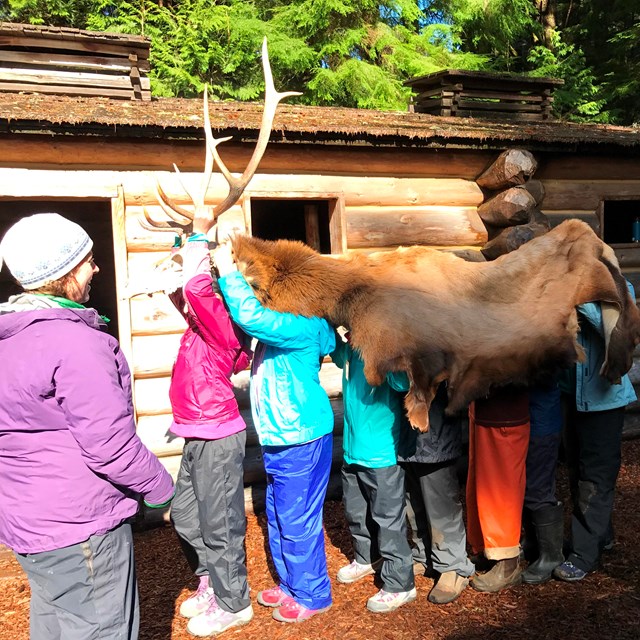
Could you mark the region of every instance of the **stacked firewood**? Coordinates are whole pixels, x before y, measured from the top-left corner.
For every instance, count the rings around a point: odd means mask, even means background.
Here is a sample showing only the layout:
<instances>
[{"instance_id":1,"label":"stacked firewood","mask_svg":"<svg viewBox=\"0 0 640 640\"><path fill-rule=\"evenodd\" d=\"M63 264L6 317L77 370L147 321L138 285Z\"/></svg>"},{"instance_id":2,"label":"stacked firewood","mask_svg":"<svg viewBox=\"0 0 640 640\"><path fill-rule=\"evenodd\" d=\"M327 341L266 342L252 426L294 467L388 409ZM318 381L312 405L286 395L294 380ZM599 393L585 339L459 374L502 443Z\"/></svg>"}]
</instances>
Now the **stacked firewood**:
<instances>
[{"instance_id":1,"label":"stacked firewood","mask_svg":"<svg viewBox=\"0 0 640 640\"><path fill-rule=\"evenodd\" d=\"M544 197L544 187L540 181L530 179L537 167L537 161L529 151L518 149L509 149L501 154L476 180L486 196L485 200L478 208L478 213L488 231L488 242L480 249L486 260L492 260L519 247L533 238L546 233L550 227L549 221L539 208Z\"/></svg>"}]
</instances>

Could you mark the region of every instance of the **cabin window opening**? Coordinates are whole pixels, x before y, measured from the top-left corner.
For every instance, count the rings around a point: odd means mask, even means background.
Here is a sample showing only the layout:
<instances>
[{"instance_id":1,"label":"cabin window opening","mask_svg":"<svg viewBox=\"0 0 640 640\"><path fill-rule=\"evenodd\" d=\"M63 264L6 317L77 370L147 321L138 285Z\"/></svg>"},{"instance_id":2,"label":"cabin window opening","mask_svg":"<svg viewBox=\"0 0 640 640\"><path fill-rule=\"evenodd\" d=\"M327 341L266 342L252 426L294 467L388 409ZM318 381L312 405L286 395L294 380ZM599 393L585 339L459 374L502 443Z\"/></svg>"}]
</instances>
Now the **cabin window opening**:
<instances>
[{"instance_id":1,"label":"cabin window opening","mask_svg":"<svg viewBox=\"0 0 640 640\"><path fill-rule=\"evenodd\" d=\"M99 313L111 319L106 330L112 335L118 338L118 323L113 232L111 210L111 201L100 200L64 201L12 199L0 201L0 238L16 222L21 218L39 213L55 212L75 222L84 228L93 241L93 253L94 259L100 270L94 277L87 306L95 308ZM13 279L7 267L3 266L0 272L0 301L4 302L10 296L23 291Z\"/></svg>"},{"instance_id":2,"label":"cabin window opening","mask_svg":"<svg viewBox=\"0 0 640 640\"><path fill-rule=\"evenodd\" d=\"M339 219L340 208L337 199L282 199L251 197L249 202L251 235L266 240L288 239L301 241L323 254L339 253L343 251Z\"/></svg>"},{"instance_id":3,"label":"cabin window opening","mask_svg":"<svg viewBox=\"0 0 640 640\"><path fill-rule=\"evenodd\" d=\"M640 198L635 199L624 199L604 200L601 207L602 217L601 223L602 235L604 242L611 245L622 244L636 244L640 247Z\"/></svg>"}]
</instances>

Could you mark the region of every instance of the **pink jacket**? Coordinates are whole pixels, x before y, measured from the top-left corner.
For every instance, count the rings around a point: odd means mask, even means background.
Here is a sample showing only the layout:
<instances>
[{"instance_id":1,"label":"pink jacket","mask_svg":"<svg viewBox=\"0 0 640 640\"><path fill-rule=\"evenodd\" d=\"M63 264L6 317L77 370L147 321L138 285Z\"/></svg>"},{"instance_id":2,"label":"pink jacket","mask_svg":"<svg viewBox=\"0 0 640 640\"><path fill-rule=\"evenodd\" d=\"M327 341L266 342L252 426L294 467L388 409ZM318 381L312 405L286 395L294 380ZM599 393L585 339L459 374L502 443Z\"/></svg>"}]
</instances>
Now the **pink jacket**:
<instances>
[{"instance_id":1,"label":"pink jacket","mask_svg":"<svg viewBox=\"0 0 640 640\"><path fill-rule=\"evenodd\" d=\"M214 280L210 272L208 245L205 241L188 241L182 251L185 284L181 292L172 296L172 300L189 324L182 338L177 358L173 368L170 396L174 419L171 430L176 436L211 440L222 438L241 431L247 427L240 414L230 378L232 374L245 369L249 364L251 352L244 345L246 337L232 322L224 305L222 297L214 291Z\"/></svg>"}]
</instances>

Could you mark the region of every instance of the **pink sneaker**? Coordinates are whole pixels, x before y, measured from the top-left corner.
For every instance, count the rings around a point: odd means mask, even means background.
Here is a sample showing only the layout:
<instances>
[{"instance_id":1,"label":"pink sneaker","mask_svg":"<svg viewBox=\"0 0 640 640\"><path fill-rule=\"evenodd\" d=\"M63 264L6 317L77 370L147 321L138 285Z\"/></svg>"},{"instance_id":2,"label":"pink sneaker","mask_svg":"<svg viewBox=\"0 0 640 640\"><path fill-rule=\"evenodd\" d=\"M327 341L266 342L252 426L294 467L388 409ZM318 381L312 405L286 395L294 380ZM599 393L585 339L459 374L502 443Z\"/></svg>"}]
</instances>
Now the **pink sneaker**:
<instances>
[{"instance_id":1,"label":"pink sneaker","mask_svg":"<svg viewBox=\"0 0 640 640\"><path fill-rule=\"evenodd\" d=\"M209 576L200 576L200 582L196 592L184 601L181 605L179 611L180 615L189 619L207 611L212 603L215 603L214 589L209 586Z\"/></svg>"},{"instance_id":2,"label":"pink sneaker","mask_svg":"<svg viewBox=\"0 0 640 640\"><path fill-rule=\"evenodd\" d=\"M273 611L272 617L277 621L289 623L297 623L302 622L316 615L327 611L332 605L318 609L309 609L299 604L292 598L287 596L281 606Z\"/></svg>"},{"instance_id":3,"label":"pink sneaker","mask_svg":"<svg viewBox=\"0 0 640 640\"><path fill-rule=\"evenodd\" d=\"M257 602L263 606L272 607L279 607L289 596L278 586L271 587L272 588L260 591L257 595Z\"/></svg>"}]
</instances>

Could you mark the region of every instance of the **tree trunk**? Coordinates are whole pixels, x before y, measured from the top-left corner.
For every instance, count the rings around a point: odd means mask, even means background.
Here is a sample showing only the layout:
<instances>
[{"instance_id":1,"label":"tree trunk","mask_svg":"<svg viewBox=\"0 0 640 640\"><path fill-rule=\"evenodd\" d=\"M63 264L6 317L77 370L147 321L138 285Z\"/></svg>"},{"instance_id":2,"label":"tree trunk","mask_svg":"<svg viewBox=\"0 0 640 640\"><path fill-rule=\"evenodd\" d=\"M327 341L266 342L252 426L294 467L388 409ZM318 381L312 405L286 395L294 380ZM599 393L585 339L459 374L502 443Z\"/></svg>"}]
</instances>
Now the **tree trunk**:
<instances>
[{"instance_id":1,"label":"tree trunk","mask_svg":"<svg viewBox=\"0 0 640 640\"><path fill-rule=\"evenodd\" d=\"M543 29L543 41L546 48L553 50L553 35L557 27L556 16L557 4L556 0L535 0L535 5L539 13L540 19Z\"/></svg>"}]
</instances>

